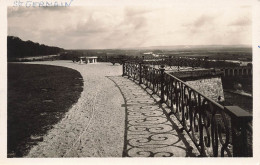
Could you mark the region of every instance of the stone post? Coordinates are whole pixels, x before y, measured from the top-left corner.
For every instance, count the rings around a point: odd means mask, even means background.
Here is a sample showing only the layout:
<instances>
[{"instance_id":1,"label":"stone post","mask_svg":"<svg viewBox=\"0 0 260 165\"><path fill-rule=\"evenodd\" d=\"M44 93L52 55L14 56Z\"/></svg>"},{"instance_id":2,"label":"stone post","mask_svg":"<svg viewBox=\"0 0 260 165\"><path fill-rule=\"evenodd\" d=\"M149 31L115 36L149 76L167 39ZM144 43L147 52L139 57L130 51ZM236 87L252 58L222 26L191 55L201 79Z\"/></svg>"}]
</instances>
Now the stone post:
<instances>
[{"instance_id":1,"label":"stone post","mask_svg":"<svg viewBox=\"0 0 260 165\"><path fill-rule=\"evenodd\" d=\"M161 98L160 103L163 103L164 101L164 73L165 69L163 68L166 66L162 65L161 65L160 69L161 75Z\"/></svg>"},{"instance_id":2,"label":"stone post","mask_svg":"<svg viewBox=\"0 0 260 165\"><path fill-rule=\"evenodd\" d=\"M237 106L225 106L225 109L227 113L231 116L231 125L232 135L233 153L233 157L244 157L253 156L249 154L253 152L252 151L248 146L247 128L248 123L252 121L252 115L250 114L246 111Z\"/></svg>"}]
</instances>

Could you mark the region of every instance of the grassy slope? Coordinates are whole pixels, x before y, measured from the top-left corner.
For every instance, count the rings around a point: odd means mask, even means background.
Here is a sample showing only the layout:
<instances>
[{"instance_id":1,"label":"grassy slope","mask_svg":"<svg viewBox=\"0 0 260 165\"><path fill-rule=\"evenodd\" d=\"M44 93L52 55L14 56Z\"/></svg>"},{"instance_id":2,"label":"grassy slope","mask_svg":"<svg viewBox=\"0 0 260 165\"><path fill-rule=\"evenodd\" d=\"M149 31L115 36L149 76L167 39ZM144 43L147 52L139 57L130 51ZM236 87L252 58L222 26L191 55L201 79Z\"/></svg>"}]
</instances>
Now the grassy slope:
<instances>
[{"instance_id":1,"label":"grassy slope","mask_svg":"<svg viewBox=\"0 0 260 165\"><path fill-rule=\"evenodd\" d=\"M8 64L8 157L20 157L25 155L33 144L30 139L31 136L40 136L46 133L51 127L61 119L66 111L75 103L76 103L83 89L83 85L82 78L79 72L68 68L54 66L38 65L14 64Z\"/></svg>"}]
</instances>

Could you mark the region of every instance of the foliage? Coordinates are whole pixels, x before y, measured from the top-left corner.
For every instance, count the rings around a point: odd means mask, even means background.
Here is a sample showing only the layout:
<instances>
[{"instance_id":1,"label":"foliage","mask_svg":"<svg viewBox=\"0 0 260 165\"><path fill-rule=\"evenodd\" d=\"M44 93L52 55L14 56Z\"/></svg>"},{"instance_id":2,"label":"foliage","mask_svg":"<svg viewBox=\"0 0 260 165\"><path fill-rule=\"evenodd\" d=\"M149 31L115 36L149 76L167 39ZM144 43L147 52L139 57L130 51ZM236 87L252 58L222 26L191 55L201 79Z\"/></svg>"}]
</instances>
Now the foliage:
<instances>
[{"instance_id":1,"label":"foliage","mask_svg":"<svg viewBox=\"0 0 260 165\"><path fill-rule=\"evenodd\" d=\"M17 58L29 57L36 56L48 55L57 54L63 51L63 49L58 47L48 46L47 46L43 44L35 43L31 41L24 41L17 37L12 36L8 36L7 39L7 53L8 61L11 61Z\"/></svg>"}]
</instances>

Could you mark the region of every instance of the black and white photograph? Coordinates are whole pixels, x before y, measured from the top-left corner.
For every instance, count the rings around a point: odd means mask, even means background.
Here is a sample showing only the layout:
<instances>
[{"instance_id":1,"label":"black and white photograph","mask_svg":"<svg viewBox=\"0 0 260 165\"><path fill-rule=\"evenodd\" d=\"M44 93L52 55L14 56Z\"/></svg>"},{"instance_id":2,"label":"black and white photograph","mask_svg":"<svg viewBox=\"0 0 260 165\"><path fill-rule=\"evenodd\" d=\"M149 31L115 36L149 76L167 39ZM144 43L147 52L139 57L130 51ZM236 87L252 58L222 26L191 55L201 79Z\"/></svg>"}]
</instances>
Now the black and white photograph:
<instances>
[{"instance_id":1,"label":"black and white photograph","mask_svg":"<svg viewBox=\"0 0 260 165\"><path fill-rule=\"evenodd\" d=\"M88 158L140 158L155 157L164 160L171 158L194 158L192 162L206 158L220 157L247 158L251 164L257 163L256 158L259 147L255 128L259 115L257 107L257 76L252 76L258 73L256 52L260 50L260 43L255 44L255 5L259 5L259 1L242 0L220 1L203 0L193 1L170 1L166 0L136 1L83 1L84 5L79 4L81 0L54 1L50 0L44 1L11 0L5 8L6 27L6 34L0 34L6 44L1 62L5 64L5 80L1 80L1 97L6 98L1 115L1 129L6 130L1 133L7 143L1 142L1 147L6 161L34 158Z\"/></svg>"}]
</instances>

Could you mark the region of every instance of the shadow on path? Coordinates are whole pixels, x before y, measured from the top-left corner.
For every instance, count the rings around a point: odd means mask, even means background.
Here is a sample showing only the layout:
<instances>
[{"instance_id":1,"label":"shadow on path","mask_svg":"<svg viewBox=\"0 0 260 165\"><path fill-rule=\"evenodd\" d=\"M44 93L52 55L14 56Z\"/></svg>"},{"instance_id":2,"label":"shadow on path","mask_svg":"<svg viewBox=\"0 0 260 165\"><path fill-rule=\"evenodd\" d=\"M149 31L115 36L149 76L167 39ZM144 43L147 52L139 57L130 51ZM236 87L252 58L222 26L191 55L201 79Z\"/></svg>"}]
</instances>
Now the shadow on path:
<instances>
[{"instance_id":1,"label":"shadow on path","mask_svg":"<svg viewBox=\"0 0 260 165\"><path fill-rule=\"evenodd\" d=\"M187 135L178 130L182 127L177 120L170 120L165 109L162 104L158 103L158 98L150 93L141 86L133 81L123 77L119 76L108 76L108 78L114 82L119 89L123 96L125 101L124 105L126 113L125 122L124 149L122 157L193 157L198 155L198 152Z\"/></svg>"}]
</instances>

